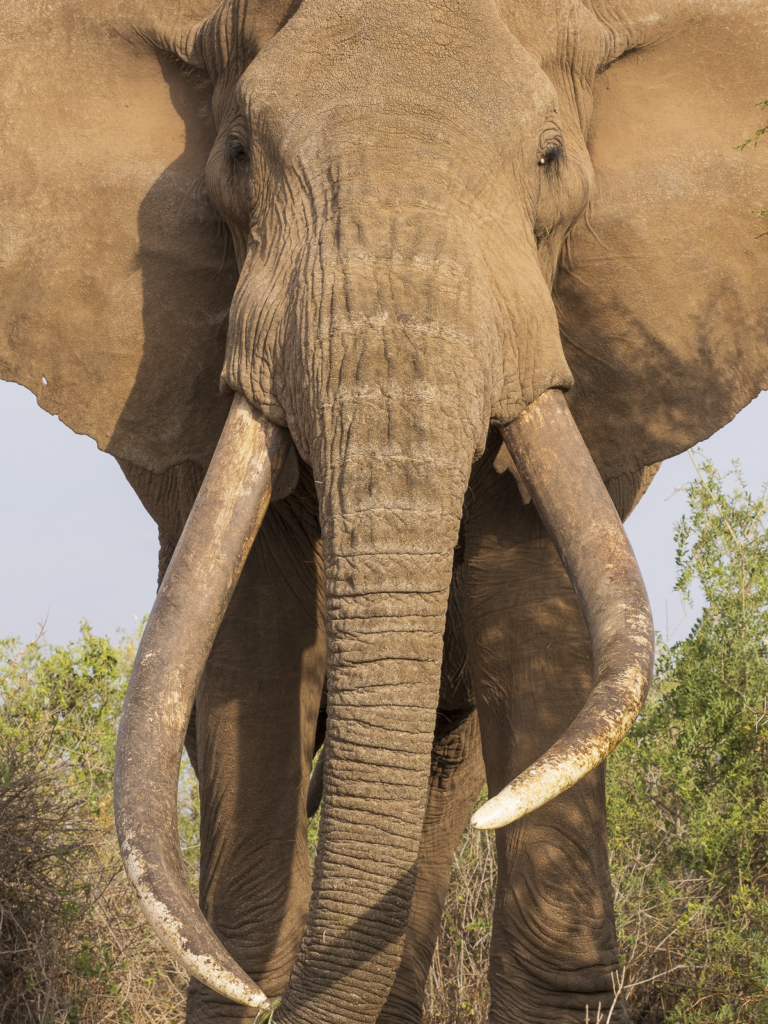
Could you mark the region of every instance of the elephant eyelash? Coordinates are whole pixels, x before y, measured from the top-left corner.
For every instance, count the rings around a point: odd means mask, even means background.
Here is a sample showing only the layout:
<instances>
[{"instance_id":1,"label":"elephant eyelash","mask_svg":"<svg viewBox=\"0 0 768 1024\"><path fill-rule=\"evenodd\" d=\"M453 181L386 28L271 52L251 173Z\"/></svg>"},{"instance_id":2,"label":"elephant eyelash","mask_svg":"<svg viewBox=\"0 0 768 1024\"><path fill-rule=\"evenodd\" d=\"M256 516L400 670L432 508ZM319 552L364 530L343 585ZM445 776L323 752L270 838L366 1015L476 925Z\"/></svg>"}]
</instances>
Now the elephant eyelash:
<instances>
[{"instance_id":1,"label":"elephant eyelash","mask_svg":"<svg viewBox=\"0 0 768 1024\"><path fill-rule=\"evenodd\" d=\"M538 164L542 168L551 170L556 169L564 160L564 151L562 146L558 143L551 146L539 157Z\"/></svg>"},{"instance_id":2,"label":"elephant eyelash","mask_svg":"<svg viewBox=\"0 0 768 1024\"><path fill-rule=\"evenodd\" d=\"M235 164L241 164L248 162L248 153L245 146L238 139L232 138L228 138L226 144L226 149L227 155L230 161Z\"/></svg>"}]
</instances>

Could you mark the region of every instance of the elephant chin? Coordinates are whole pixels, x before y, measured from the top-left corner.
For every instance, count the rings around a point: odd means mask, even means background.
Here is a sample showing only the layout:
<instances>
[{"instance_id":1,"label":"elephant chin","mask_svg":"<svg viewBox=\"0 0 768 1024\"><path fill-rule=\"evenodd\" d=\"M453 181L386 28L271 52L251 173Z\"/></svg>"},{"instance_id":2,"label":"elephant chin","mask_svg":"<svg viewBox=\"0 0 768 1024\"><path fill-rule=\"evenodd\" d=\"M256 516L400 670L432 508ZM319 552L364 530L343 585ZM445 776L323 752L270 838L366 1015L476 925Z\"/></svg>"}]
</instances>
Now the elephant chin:
<instances>
[{"instance_id":1,"label":"elephant chin","mask_svg":"<svg viewBox=\"0 0 768 1024\"><path fill-rule=\"evenodd\" d=\"M288 432L272 424L237 395L204 482L159 591L136 658L121 719L115 765L115 805L118 836L125 867L153 930L172 954L201 982L225 997L263 1011L270 1001L233 960L206 922L186 883L177 831L176 796L181 751L196 688L232 592L269 503L271 491L289 448ZM643 581L617 513L569 411L561 391L545 392L502 432L518 470L560 554L578 596L593 639L596 683L589 699L567 732L547 753L484 806L472 819L477 828L494 828L509 823L557 796L598 765L627 733L646 696L653 666L653 627Z\"/></svg>"},{"instance_id":2,"label":"elephant chin","mask_svg":"<svg viewBox=\"0 0 768 1024\"><path fill-rule=\"evenodd\" d=\"M481 830L506 826L561 794L603 761L626 735L644 703L652 676L654 656L654 631L648 599L640 571L618 514L568 408L562 391L549 390L539 397L512 423L501 431L519 473L559 553L577 595L591 635L594 664L594 685L588 701L564 735L540 758L474 814L472 824Z\"/></svg>"}]
</instances>

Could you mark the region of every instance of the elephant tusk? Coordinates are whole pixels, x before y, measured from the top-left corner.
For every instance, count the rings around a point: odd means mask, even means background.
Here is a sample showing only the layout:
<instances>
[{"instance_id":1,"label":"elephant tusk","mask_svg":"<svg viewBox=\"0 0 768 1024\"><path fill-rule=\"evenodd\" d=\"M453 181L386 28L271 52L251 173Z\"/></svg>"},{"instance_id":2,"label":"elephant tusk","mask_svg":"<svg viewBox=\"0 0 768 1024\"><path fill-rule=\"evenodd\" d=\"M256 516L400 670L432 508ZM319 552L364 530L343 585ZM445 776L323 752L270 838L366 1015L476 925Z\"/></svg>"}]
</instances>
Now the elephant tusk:
<instances>
[{"instance_id":1,"label":"elephant tusk","mask_svg":"<svg viewBox=\"0 0 768 1024\"><path fill-rule=\"evenodd\" d=\"M198 684L220 624L270 500L271 489L288 451L289 435L285 429L270 423L239 394L234 400L214 456L160 588L138 650L120 721L116 750L114 796L117 833L125 869L155 935L192 975L221 995L261 1011L271 1006L268 998L235 962L211 929L191 893L185 877L178 834L176 805L179 768L185 732Z\"/></svg>"},{"instance_id":2,"label":"elephant tusk","mask_svg":"<svg viewBox=\"0 0 768 1024\"><path fill-rule=\"evenodd\" d=\"M517 468L558 551L575 590L592 637L594 664L594 686L585 706L562 737L547 752L474 814L471 823L478 829L499 828L548 803L600 764L626 735L644 703L652 676L654 653L654 633L647 593L635 558L617 512L559 389L545 392L501 432Z\"/></svg>"}]
</instances>

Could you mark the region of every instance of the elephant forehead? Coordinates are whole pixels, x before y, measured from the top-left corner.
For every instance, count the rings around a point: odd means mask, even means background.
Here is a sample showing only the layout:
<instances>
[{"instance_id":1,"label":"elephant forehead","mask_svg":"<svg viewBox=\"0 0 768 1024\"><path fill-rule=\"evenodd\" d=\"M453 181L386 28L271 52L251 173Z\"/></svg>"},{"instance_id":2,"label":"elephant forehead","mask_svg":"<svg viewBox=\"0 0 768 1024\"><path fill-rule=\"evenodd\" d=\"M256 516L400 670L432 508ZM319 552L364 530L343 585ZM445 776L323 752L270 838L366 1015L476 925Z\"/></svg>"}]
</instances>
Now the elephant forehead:
<instances>
[{"instance_id":1,"label":"elephant forehead","mask_svg":"<svg viewBox=\"0 0 768 1024\"><path fill-rule=\"evenodd\" d=\"M497 0L498 12L509 30L543 67L549 69L558 66L577 76L591 77L605 58L612 39L593 11L594 3L577 0Z\"/></svg>"},{"instance_id":2,"label":"elephant forehead","mask_svg":"<svg viewBox=\"0 0 768 1024\"><path fill-rule=\"evenodd\" d=\"M442 0L401 0L376 6L362 0L306 0L294 16L253 61L238 84L239 98L248 113L279 134L305 133L336 120L374 118L380 125L389 113L392 130L408 134L408 124L428 125L435 131L445 130L503 140L520 133L536 132L557 102L554 88L537 63L512 34L490 0L447 4Z\"/></svg>"}]
</instances>

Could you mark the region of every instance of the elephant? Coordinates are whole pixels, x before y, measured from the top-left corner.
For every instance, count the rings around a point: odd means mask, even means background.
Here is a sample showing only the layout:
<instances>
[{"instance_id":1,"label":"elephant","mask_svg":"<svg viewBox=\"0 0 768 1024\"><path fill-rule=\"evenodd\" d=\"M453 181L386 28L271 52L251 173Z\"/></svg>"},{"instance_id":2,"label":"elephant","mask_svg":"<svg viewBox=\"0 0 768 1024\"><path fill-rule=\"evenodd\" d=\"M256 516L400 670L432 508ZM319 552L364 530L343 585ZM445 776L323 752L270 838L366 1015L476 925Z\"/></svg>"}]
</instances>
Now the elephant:
<instances>
[{"instance_id":1,"label":"elephant","mask_svg":"<svg viewBox=\"0 0 768 1024\"><path fill-rule=\"evenodd\" d=\"M639 711L651 677L653 632L641 578L621 526L661 462L715 432L768 385L766 246L752 218L768 192L766 147L736 148L757 130L768 68L768 34L761 0L242 0L151 3L147 0L12 0L6 5L2 135L2 376L32 389L42 407L113 455L160 529L160 591L139 651L119 732L115 797L126 868L154 930L190 971L187 1020L358 1024L418 1022L454 848L486 779L491 799L472 818L477 827L496 829L499 868L489 977L492 1024L577 1022L609 1005L619 960L608 863L603 763ZM185 884L174 830L175 778L185 741L201 786L201 879L199 908ZM314 874L307 855L307 803L312 757L324 742L322 808Z\"/></svg>"}]
</instances>

